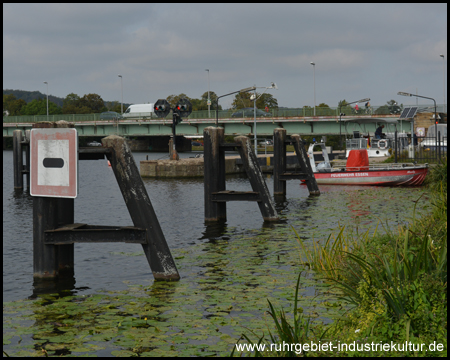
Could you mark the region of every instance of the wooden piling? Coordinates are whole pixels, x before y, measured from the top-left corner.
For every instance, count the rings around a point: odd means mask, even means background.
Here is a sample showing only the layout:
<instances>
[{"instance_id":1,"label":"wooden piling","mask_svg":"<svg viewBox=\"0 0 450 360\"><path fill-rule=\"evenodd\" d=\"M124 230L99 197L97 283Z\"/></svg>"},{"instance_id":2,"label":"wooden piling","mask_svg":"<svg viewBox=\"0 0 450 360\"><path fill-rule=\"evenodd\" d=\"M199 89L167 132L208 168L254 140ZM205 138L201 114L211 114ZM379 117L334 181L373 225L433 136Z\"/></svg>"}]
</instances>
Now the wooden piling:
<instances>
[{"instance_id":1,"label":"wooden piling","mask_svg":"<svg viewBox=\"0 0 450 360\"><path fill-rule=\"evenodd\" d=\"M23 166L23 155L22 146L23 136L21 130L13 130L13 162L14 184L14 189L23 189L23 172L22 174Z\"/></svg>"},{"instance_id":2,"label":"wooden piling","mask_svg":"<svg viewBox=\"0 0 450 360\"><path fill-rule=\"evenodd\" d=\"M286 195L286 181L281 180L281 176L286 170L286 129L280 128L276 128L274 131L274 165L273 171L274 191L274 195Z\"/></svg>"},{"instance_id":3,"label":"wooden piling","mask_svg":"<svg viewBox=\"0 0 450 360\"><path fill-rule=\"evenodd\" d=\"M30 169L30 130L25 130L25 134L26 144L25 148L26 160L26 164L24 168L24 172L26 176L26 181L28 192L30 189L30 176L31 178Z\"/></svg>"},{"instance_id":4,"label":"wooden piling","mask_svg":"<svg viewBox=\"0 0 450 360\"><path fill-rule=\"evenodd\" d=\"M129 212L135 227L147 229L147 244L141 244L145 253L155 279L156 280L179 280L180 277L163 233L138 169L136 165L132 154L124 138L116 135L112 135L102 139L102 144L112 150L107 156L115 175Z\"/></svg>"},{"instance_id":5,"label":"wooden piling","mask_svg":"<svg viewBox=\"0 0 450 360\"><path fill-rule=\"evenodd\" d=\"M250 181L253 191L258 192L260 201L257 202L264 220L265 221L278 221L279 219L275 209L275 205L270 194L264 179L256 156L251 146L249 138L245 136L239 136L234 138L235 142L240 145L238 148L243 164Z\"/></svg>"},{"instance_id":6,"label":"wooden piling","mask_svg":"<svg viewBox=\"0 0 450 360\"><path fill-rule=\"evenodd\" d=\"M33 276L36 278L54 278L58 276L57 246L53 245L44 245L45 237L44 231L56 229L58 222L57 198L41 197L34 197L33 200Z\"/></svg>"},{"instance_id":7,"label":"wooden piling","mask_svg":"<svg viewBox=\"0 0 450 360\"><path fill-rule=\"evenodd\" d=\"M224 142L224 129L220 127L208 127L204 129L204 194L205 208L205 221L213 221L226 220L226 202L213 202L212 192L224 191L226 187L225 178L225 161L224 150L220 150L220 144Z\"/></svg>"},{"instance_id":8,"label":"wooden piling","mask_svg":"<svg viewBox=\"0 0 450 360\"><path fill-rule=\"evenodd\" d=\"M52 278L60 275L73 276L74 272L74 244L60 245L57 246L48 244L44 244L45 238L44 231L56 229L59 225L74 223L74 199L43 197L33 196L33 265L35 278ZM33 124L33 128L73 128L73 124L63 120L56 122L41 122ZM27 162L29 170L29 153Z\"/></svg>"},{"instance_id":9,"label":"wooden piling","mask_svg":"<svg viewBox=\"0 0 450 360\"><path fill-rule=\"evenodd\" d=\"M310 195L315 196L321 195L312 170L310 162L305 148L301 139L300 135L294 133L291 137L297 157L299 161L300 166L302 173L306 175L305 181L309 191Z\"/></svg>"}]
</instances>

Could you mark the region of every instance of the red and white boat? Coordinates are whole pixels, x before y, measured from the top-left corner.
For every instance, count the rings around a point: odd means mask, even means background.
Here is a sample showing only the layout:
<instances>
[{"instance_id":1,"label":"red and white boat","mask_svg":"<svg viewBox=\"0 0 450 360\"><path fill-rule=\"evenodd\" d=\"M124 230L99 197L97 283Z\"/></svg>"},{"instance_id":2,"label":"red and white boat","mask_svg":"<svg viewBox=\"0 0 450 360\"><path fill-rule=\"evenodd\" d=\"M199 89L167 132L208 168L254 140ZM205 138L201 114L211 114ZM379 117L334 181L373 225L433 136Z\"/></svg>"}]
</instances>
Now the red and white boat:
<instances>
[{"instance_id":1,"label":"red and white boat","mask_svg":"<svg viewBox=\"0 0 450 360\"><path fill-rule=\"evenodd\" d=\"M418 186L422 184L428 171L428 164L415 165L417 164L397 163L369 165L369 160L367 150L363 149L350 151L345 167L331 167L326 148L324 143L315 143L310 145L308 152L311 166L316 180L318 184L335 185L365 185L388 186ZM320 145L324 161L316 166L313 154L313 148Z\"/></svg>"}]
</instances>

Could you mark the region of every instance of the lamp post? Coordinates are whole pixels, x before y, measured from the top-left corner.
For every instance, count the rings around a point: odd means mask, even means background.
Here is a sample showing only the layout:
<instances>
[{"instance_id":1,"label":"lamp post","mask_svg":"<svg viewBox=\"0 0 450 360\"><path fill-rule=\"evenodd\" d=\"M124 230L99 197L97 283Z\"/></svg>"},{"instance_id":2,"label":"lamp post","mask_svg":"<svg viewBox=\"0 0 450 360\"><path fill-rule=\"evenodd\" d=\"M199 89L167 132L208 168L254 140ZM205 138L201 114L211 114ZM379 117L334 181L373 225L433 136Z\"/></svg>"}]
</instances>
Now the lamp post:
<instances>
[{"instance_id":1,"label":"lamp post","mask_svg":"<svg viewBox=\"0 0 450 360\"><path fill-rule=\"evenodd\" d=\"M253 96L254 106L254 130L253 128L254 136L254 147L255 155L257 155L257 139L256 122L256 86L255 84L255 88Z\"/></svg>"},{"instance_id":2,"label":"lamp post","mask_svg":"<svg viewBox=\"0 0 450 360\"><path fill-rule=\"evenodd\" d=\"M339 109L339 114L340 132L340 150L342 150L342 141L341 124L341 118L343 114L342 115L341 109L344 100L340 102ZM370 101L370 98L365 98L360 100L344 104L346 105L350 105L356 103L365 102Z\"/></svg>"},{"instance_id":3,"label":"lamp post","mask_svg":"<svg viewBox=\"0 0 450 360\"><path fill-rule=\"evenodd\" d=\"M48 101L48 82L46 81L42 82L45 83L47 86L47 121L49 121L49 116Z\"/></svg>"},{"instance_id":4,"label":"lamp post","mask_svg":"<svg viewBox=\"0 0 450 360\"><path fill-rule=\"evenodd\" d=\"M121 78L121 114L123 114L123 80L122 75L118 74L120 75L117 76Z\"/></svg>"},{"instance_id":5,"label":"lamp post","mask_svg":"<svg viewBox=\"0 0 450 360\"><path fill-rule=\"evenodd\" d=\"M443 112L445 113L446 109L445 102L445 61L444 54L440 54L440 57L444 58L443 59L443 86L444 92L443 90L444 102L444 108Z\"/></svg>"},{"instance_id":6,"label":"lamp post","mask_svg":"<svg viewBox=\"0 0 450 360\"><path fill-rule=\"evenodd\" d=\"M204 70L208 72L208 102L207 100L208 108L208 116L210 119L210 103L211 105L210 96L210 86L209 73L209 69L206 69Z\"/></svg>"},{"instance_id":7,"label":"lamp post","mask_svg":"<svg viewBox=\"0 0 450 360\"><path fill-rule=\"evenodd\" d=\"M234 94L238 93L249 92L247 91L252 91L256 88L254 87L250 87L248 88L242 89L234 92L219 96L216 101L216 120L215 124L217 128L218 126L218 108L219 98Z\"/></svg>"},{"instance_id":8,"label":"lamp post","mask_svg":"<svg viewBox=\"0 0 450 360\"><path fill-rule=\"evenodd\" d=\"M275 83L273 82L272 82L270 87L259 87L261 88L265 88L265 90L261 93L259 97L256 96L256 84L254 87L254 94L250 97L251 101L253 96L254 106L254 141L255 155L257 155L257 140L256 121L256 103L257 99L263 95L267 90L268 89L278 89Z\"/></svg>"},{"instance_id":9,"label":"lamp post","mask_svg":"<svg viewBox=\"0 0 450 360\"><path fill-rule=\"evenodd\" d=\"M428 97L422 96L420 95L403 92L398 92L397 95L406 96L410 96L408 97L414 96L427 99L433 100L434 104L434 109L435 116L434 114L435 122L435 126L438 122L437 113L436 103L435 99ZM436 151L438 146L437 135L437 127L436 125L436 130L435 132L436 138L435 142L436 146ZM413 136L413 134L410 135ZM437 150L436 153L437 155Z\"/></svg>"},{"instance_id":10,"label":"lamp post","mask_svg":"<svg viewBox=\"0 0 450 360\"><path fill-rule=\"evenodd\" d=\"M315 64L314 62L310 62L311 65L313 65L313 74L314 88L313 86L314 94L314 116L316 116L316 100L315 83Z\"/></svg>"}]
</instances>

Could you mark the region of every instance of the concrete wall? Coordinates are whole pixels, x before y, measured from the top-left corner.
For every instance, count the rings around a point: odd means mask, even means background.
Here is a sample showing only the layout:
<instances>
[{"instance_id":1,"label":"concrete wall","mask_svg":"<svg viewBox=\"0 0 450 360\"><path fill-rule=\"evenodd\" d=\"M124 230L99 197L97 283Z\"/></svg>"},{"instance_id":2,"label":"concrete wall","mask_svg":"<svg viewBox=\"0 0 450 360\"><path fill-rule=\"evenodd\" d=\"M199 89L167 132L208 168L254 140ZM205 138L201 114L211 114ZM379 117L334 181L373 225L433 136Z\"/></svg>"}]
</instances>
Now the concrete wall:
<instances>
[{"instance_id":1,"label":"concrete wall","mask_svg":"<svg viewBox=\"0 0 450 360\"><path fill-rule=\"evenodd\" d=\"M184 177L204 177L204 158L189 158L187 159L181 159L177 161L165 159L166 160L144 160L140 162L140 173L141 177L167 178ZM227 174L246 173L240 156L230 156L225 158L225 173ZM269 155L265 156L261 155L257 158L262 171L272 173L273 171L273 155ZM299 168L298 160L294 154L287 154L287 169L293 170ZM318 160L323 161L323 158L318 154ZM330 161L332 158L330 155Z\"/></svg>"},{"instance_id":2,"label":"concrete wall","mask_svg":"<svg viewBox=\"0 0 450 360\"><path fill-rule=\"evenodd\" d=\"M140 162L140 173L141 177L153 177L157 178L159 177L163 178L184 177L204 177L204 162L203 158L190 158L188 159L181 159L177 161L173 160L145 160ZM229 158L225 160L225 168L226 174L245 172L242 166L238 166L236 163L236 158Z\"/></svg>"}]
</instances>

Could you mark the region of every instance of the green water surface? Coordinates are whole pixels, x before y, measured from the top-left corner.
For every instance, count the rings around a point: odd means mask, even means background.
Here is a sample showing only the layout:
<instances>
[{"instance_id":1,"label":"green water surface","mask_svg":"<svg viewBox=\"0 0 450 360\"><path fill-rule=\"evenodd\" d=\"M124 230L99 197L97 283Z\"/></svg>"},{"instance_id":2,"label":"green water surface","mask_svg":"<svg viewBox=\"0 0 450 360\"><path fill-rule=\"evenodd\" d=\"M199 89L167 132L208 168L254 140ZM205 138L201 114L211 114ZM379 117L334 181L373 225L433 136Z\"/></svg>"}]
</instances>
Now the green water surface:
<instances>
[{"instance_id":1,"label":"green water surface","mask_svg":"<svg viewBox=\"0 0 450 360\"><path fill-rule=\"evenodd\" d=\"M429 199L421 188L374 188L321 187L321 196L291 201L285 210L281 211L282 222L273 226L241 231L230 227L222 237L182 249L171 250L181 276L181 281L171 283L148 281L148 286L129 283L126 291L99 291L93 295L43 295L34 300L21 300L3 304L3 349L8 355L21 356L63 355L69 356L186 356L229 355L241 334L254 332L260 336L269 329L274 330L273 323L267 313L269 299L276 308L292 312L297 276L302 271L299 306L317 321L329 323L349 307L339 301L336 292L313 274L300 260L301 251L292 226L306 243L326 240L331 232L337 234L341 225L355 234L368 230L382 232L388 227L392 230L412 217L418 217L429 211ZM145 256L141 253L115 253L114 255L130 257Z\"/></svg>"}]
</instances>

